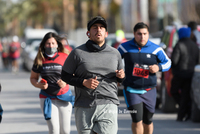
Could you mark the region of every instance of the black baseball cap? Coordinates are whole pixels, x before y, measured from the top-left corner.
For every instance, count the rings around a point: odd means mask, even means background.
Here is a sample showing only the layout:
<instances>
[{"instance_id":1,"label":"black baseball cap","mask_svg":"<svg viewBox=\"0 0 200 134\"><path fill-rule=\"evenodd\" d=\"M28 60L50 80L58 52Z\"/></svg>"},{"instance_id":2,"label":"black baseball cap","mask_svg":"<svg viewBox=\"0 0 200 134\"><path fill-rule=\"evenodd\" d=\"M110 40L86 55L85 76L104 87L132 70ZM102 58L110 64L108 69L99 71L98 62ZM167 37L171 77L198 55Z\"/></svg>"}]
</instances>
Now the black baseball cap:
<instances>
[{"instance_id":1,"label":"black baseball cap","mask_svg":"<svg viewBox=\"0 0 200 134\"><path fill-rule=\"evenodd\" d=\"M106 21L103 17L99 16L97 16L95 17L88 22L87 27L88 31L89 31L92 25L96 23L98 23L103 24L106 30L107 30L107 25Z\"/></svg>"}]
</instances>

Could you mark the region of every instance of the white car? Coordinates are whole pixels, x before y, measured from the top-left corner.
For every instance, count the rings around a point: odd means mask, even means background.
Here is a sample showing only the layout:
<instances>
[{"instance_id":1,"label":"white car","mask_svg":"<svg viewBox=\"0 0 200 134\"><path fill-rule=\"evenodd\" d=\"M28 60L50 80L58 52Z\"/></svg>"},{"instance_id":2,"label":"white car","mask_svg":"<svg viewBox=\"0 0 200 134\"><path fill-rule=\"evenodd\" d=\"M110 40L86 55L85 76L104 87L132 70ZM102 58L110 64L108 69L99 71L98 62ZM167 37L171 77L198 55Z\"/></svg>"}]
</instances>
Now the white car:
<instances>
[{"instance_id":1,"label":"white car","mask_svg":"<svg viewBox=\"0 0 200 134\"><path fill-rule=\"evenodd\" d=\"M22 48L26 48L24 47L31 45L33 41L38 41L42 40L45 35L49 32L52 32L57 34L57 32L53 29L38 29L30 28L26 28L24 32L25 38L25 42L22 43L22 45L23 43Z\"/></svg>"},{"instance_id":2,"label":"white car","mask_svg":"<svg viewBox=\"0 0 200 134\"><path fill-rule=\"evenodd\" d=\"M22 58L23 66L27 71L31 71L33 63L34 60L37 54L39 46L42 40L36 40L38 41L34 41L29 45L27 45L24 49L22 53Z\"/></svg>"}]
</instances>

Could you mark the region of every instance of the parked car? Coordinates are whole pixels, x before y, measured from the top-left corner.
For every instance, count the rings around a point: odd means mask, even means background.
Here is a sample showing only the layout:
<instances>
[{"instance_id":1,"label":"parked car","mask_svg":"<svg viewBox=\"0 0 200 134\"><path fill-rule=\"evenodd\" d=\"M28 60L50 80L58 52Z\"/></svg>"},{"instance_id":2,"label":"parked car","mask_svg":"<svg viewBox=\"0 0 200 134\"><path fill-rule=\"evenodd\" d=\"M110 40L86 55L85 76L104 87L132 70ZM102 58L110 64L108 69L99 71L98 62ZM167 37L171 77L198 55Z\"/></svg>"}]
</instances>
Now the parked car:
<instances>
[{"instance_id":1,"label":"parked car","mask_svg":"<svg viewBox=\"0 0 200 134\"><path fill-rule=\"evenodd\" d=\"M25 70L30 71L31 71L33 64L33 62L37 54L39 47L39 45L42 40L36 40L34 41L29 45L25 47L23 51L21 56L22 58L22 64Z\"/></svg>"},{"instance_id":2,"label":"parked car","mask_svg":"<svg viewBox=\"0 0 200 134\"><path fill-rule=\"evenodd\" d=\"M112 46L116 41L116 34L115 33L111 33L107 35L109 36L105 39L107 44L108 45ZM131 40L133 37L134 39L134 37L133 33L126 33L124 34L126 39L129 40Z\"/></svg>"},{"instance_id":3,"label":"parked car","mask_svg":"<svg viewBox=\"0 0 200 134\"><path fill-rule=\"evenodd\" d=\"M26 41L22 43L22 48L26 48L24 47L31 45L33 41L37 41L40 40L38 41L42 40L46 33L51 32L58 33L53 29L38 29L30 28L26 28L24 32L25 40Z\"/></svg>"},{"instance_id":4,"label":"parked car","mask_svg":"<svg viewBox=\"0 0 200 134\"><path fill-rule=\"evenodd\" d=\"M158 92L160 106L162 111L166 113L175 112L177 111L177 105L171 95L170 90L171 86L172 72L170 68L168 71L161 73L160 79L161 83L157 90ZM178 37L177 30L175 26L167 26L164 31L163 36L162 36L160 45L165 51L168 57L171 58L171 53L172 55L173 48L177 42L178 41Z\"/></svg>"}]
</instances>

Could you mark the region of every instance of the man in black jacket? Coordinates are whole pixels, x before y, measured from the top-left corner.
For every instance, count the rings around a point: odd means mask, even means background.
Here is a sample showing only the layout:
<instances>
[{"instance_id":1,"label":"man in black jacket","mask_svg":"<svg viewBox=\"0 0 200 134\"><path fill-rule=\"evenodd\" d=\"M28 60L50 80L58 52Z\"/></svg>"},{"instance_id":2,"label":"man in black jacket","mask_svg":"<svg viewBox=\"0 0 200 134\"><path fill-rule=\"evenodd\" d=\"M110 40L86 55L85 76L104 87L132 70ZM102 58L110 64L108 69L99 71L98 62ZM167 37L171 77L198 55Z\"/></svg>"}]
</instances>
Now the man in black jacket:
<instances>
[{"instance_id":1,"label":"man in black jacket","mask_svg":"<svg viewBox=\"0 0 200 134\"><path fill-rule=\"evenodd\" d=\"M171 82L171 92L172 96L179 105L179 107L177 121L184 121L190 118L191 108L191 99L190 94L192 77L194 73L194 68L196 64L197 66L199 59L199 50L197 45L190 39L191 29L189 28L182 28L178 30L179 40L173 50L171 59L172 63L172 67L173 78Z\"/></svg>"}]
</instances>

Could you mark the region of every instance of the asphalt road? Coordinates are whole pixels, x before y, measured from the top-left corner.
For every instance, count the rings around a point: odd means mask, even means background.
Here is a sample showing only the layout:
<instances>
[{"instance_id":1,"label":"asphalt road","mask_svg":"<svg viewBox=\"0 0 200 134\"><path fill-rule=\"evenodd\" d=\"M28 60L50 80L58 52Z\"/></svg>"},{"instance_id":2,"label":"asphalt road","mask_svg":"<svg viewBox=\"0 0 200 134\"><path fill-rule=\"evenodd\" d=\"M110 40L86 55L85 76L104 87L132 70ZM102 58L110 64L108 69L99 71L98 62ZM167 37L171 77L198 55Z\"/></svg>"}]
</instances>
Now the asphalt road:
<instances>
[{"instance_id":1,"label":"asphalt road","mask_svg":"<svg viewBox=\"0 0 200 134\"><path fill-rule=\"evenodd\" d=\"M18 74L14 74L9 71L3 70L0 64L0 82L2 86L2 91L0 94L0 102L4 110L3 117L2 121L0 125L0 134L47 134L48 132L47 126L40 109L39 100L38 93L39 95L39 89L33 87L29 81L30 72L25 72L22 68ZM194 123L190 120L186 122L179 122L175 121L176 117L176 113L167 114L163 113L157 109L153 119L154 123L154 134L200 134L200 123ZM118 134L131 134L131 119L129 114L127 113L124 99L121 95L120 100L118 119ZM72 113L71 128L71 134L77 134L74 116L74 112Z\"/></svg>"}]
</instances>

